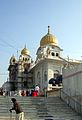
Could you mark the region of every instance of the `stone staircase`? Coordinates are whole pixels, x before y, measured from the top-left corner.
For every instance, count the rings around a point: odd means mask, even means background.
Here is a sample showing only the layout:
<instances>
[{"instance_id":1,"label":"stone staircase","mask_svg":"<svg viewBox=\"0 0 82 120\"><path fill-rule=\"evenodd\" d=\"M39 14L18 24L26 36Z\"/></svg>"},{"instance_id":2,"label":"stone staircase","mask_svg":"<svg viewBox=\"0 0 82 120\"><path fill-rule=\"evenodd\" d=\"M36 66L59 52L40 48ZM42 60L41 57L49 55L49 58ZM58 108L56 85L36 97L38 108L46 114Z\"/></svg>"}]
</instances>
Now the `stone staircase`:
<instances>
[{"instance_id":1,"label":"stone staircase","mask_svg":"<svg viewBox=\"0 0 82 120\"><path fill-rule=\"evenodd\" d=\"M44 97L22 97L16 96L15 99L16 97L17 101L19 101L21 105L22 106L25 113L25 120L82 120L82 117L79 115L73 110L65 103L58 97L46 97L48 98ZM6 95L6 97L0 96L0 120L15 120L15 112L12 113L12 119L10 119L10 114L9 110L12 106L11 97L7 97Z\"/></svg>"}]
</instances>

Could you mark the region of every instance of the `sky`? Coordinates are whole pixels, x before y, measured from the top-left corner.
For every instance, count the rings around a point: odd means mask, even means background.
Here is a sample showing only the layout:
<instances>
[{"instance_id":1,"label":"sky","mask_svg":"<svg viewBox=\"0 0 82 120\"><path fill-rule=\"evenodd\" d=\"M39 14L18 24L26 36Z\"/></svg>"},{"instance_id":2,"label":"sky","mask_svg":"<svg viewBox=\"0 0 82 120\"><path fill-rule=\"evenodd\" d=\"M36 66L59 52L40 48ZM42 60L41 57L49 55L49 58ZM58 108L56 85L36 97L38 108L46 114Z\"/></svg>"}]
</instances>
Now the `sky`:
<instances>
[{"instance_id":1,"label":"sky","mask_svg":"<svg viewBox=\"0 0 82 120\"><path fill-rule=\"evenodd\" d=\"M9 79L8 73L9 61L12 55L16 56L17 58L20 54L22 49L26 46L30 52L31 57L32 55L33 60L35 60L37 50L40 45L41 38L45 35L46 35L48 30L48 27L49 25L51 29L51 33L56 36L57 40L58 38L59 45L63 50L63 56L75 59L81 60L82 59L81 55L82 57L82 0L0 0L0 88L4 82L8 79Z\"/></svg>"}]
</instances>

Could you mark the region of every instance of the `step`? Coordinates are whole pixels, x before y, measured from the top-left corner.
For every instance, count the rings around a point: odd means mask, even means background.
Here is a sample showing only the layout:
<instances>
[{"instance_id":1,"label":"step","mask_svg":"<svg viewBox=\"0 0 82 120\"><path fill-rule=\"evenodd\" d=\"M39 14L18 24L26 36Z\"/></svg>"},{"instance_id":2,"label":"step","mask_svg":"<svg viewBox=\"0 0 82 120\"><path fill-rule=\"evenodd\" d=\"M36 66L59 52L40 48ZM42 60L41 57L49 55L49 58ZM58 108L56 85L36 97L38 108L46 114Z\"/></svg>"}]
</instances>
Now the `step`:
<instances>
[{"instance_id":1,"label":"step","mask_svg":"<svg viewBox=\"0 0 82 120\"><path fill-rule=\"evenodd\" d=\"M19 101L24 110L25 114L25 118L28 120L30 119L31 120L82 120L81 116L80 116L74 111L65 103L58 97L46 97L48 98L42 97L17 97L19 96L16 97L17 101ZM0 120L3 119L1 120L6 120L10 119L10 115L9 110L12 106L11 97L0 97ZM13 112L13 120L14 120L15 116L15 112Z\"/></svg>"}]
</instances>

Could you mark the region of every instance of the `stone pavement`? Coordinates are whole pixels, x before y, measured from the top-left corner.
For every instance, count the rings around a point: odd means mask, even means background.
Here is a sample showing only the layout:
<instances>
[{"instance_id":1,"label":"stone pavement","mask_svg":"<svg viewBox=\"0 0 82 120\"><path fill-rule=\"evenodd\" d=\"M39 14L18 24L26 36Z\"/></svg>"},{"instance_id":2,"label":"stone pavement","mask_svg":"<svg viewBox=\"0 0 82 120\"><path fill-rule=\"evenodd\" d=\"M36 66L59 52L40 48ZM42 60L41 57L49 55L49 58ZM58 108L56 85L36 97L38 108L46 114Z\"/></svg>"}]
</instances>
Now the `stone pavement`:
<instances>
[{"instance_id":1,"label":"stone pavement","mask_svg":"<svg viewBox=\"0 0 82 120\"><path fill-rule=\"evenodd\" d=\"M82 120L82 117L79 115L74 111L65 103L58 97L46 97L48 98L44 97L22 97L16 96L15 98L19 101L24 110L25 114L25 120ZM11 97L7 97L6 95L6 97L0 96L0 120L10 120L10 114L9 110L12 106L11 99ZM15 112L13 112L12 115L12 120L15 120Z\"/></svg>"}]
</instances>

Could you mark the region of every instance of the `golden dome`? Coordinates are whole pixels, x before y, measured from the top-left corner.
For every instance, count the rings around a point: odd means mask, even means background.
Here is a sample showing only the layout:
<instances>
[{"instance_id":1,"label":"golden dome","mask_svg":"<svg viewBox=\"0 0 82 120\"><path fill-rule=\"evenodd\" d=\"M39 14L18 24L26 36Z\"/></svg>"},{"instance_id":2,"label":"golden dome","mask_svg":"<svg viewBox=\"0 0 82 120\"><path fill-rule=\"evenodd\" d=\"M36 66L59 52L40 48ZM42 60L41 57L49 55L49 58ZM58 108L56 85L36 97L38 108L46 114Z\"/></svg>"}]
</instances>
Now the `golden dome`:
<instances>
[{"instance_id":1,"label":"golden dome","mask_svg":"<svg viewBox=\"0 0 82 120\"><path fill-rule=\"evenodd\" d=\"M25 47L21 52L22 55L29 55L30 54L28 49Z\"/></svg>"},{"instance_id":2,"label":"golden dome","mask_svg":"<svg viewBox=\"0 0 82 120\"><path fill-rule=\"evenodd\" d=\"M58 41L56 37L54 35L50 34L50 26L48 26L48 33L42 38L40 42L40 46L42 47L46 45L54 45L58 46Z\"/></svg>"}]
</instances>

